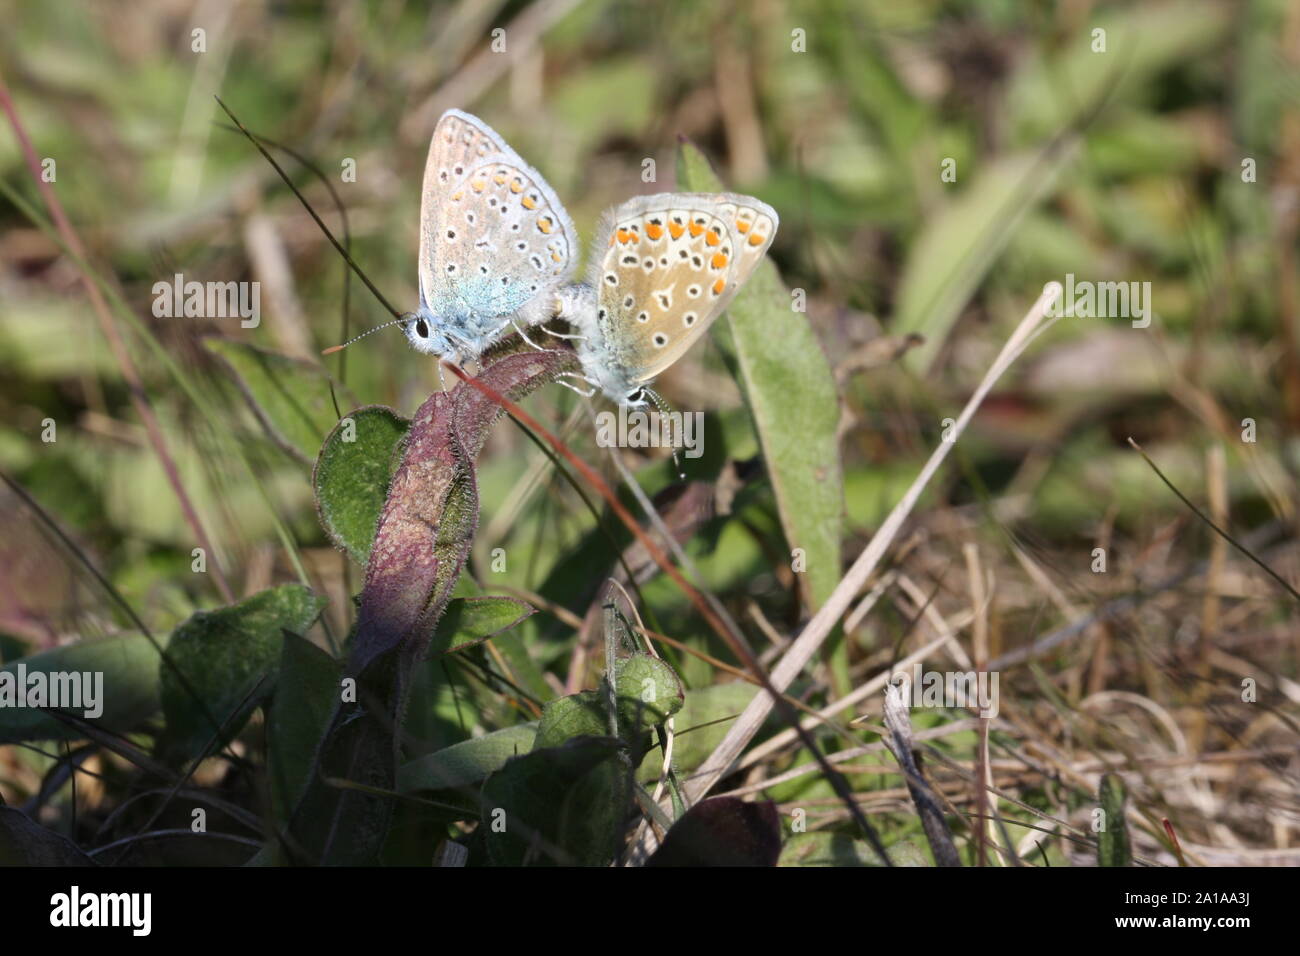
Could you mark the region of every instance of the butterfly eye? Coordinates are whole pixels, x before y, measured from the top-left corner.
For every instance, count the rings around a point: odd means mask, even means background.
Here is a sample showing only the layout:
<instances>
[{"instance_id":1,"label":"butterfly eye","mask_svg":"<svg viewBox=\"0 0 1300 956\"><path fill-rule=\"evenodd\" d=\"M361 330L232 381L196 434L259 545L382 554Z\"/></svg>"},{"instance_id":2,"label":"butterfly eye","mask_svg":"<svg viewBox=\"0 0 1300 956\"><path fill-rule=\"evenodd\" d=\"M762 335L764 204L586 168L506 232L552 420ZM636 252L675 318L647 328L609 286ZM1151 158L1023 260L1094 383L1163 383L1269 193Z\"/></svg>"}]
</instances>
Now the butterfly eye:
<instances>
[{"instance_id":1,"label":"butterfly eye","mask_svg":"<svg viewBox=\"0 0 1300 956\"><path fill-rule=\"evenodd\" d=\"M429 333L428 325L425 320L421 318L417 321L415 329L417 334L422 338L427 338Z\"/></svg>"}]
</instances>

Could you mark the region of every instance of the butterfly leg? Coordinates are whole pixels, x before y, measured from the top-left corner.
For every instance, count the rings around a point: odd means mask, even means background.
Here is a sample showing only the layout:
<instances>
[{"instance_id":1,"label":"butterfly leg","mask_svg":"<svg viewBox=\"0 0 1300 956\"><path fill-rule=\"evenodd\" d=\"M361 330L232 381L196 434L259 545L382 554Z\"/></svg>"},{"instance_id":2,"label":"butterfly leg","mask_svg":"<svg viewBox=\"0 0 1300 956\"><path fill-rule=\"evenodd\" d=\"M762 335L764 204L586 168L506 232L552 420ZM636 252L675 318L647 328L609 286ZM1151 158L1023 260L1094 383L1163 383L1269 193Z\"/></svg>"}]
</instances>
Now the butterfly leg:
<instances>
[{"instance_id":1,"label":"butterfly leg","mask_svg":"<svg viewBox=\"0 0 1300 956\"><path fill-rule=\"evenodd\" d=\"M510 323L514 328L524 342L538 351L546 351L546 349L532 341L526 334L518 322L512 319Z\"/></svg>"},{"instance_id":2,"label":"butterfly leg","mask_svg":"<svg viewBox=\"0 0 1300 956\"><path fill-rule=\"evenodd\" d=\"M578 374L565 372L556 377L556 383L565 387L584 397L589 398L593 397L597 393L593 383L588 379ZM565 378L574 378L586 382L594 387L586 389L581 388L563 380Z\"/></svg>"},{"instance_id":3,"label":"butterfly leg","mask_svg":"<svg viewBox=\"0 0 1300 956\"><path fill-rule=\"evenodd\" d=\"M544 332L554 337L564 339L585 341L587 337L577 334L558 332L544 325L538 327Z\"/></svg>"}]
</instances>

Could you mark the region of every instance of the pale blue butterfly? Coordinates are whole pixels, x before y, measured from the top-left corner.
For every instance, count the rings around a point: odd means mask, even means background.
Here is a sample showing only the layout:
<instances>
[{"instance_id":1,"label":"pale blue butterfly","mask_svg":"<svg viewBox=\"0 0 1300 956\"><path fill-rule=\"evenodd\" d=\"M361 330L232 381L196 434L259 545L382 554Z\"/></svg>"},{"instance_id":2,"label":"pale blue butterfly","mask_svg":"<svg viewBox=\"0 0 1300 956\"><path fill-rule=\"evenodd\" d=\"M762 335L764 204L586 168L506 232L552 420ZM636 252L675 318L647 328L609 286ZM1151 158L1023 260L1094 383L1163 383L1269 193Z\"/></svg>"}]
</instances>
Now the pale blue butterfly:
<instances>
[{"instance_id":1,"label":"pale blue butterfly","mask_svg":"<svg viewBox=\"0 0 1300 956\"><path fill-rule=\"evenodd\" d=\"M634 198L607 212L596 234L587 283L560 290L561 314L582 333L576 348L584 370L581 379L603 393L619 404L638 407L657 397L649 387L654 378L683 355L724 310L769 249L780 221L772 207L752 197L736 194L665 193Z\"/></svg>"},{"instance_id":2,"label":"pale blue butterfly","mask_svg":"<svg viewBox=\"0 0 1300 956\"><path fill-rule=\"evenodd\" d=\"M415 349L455 361L475 358L513 327L517 332L555 316L562 306L556 294L572 274L579 244L572 221L543 177L519 157L486 123L469 114L452 108L442 115L432 135L423 181L419 251L419 308L402 322L407 338Z\"/></svg>"}]
</instances>

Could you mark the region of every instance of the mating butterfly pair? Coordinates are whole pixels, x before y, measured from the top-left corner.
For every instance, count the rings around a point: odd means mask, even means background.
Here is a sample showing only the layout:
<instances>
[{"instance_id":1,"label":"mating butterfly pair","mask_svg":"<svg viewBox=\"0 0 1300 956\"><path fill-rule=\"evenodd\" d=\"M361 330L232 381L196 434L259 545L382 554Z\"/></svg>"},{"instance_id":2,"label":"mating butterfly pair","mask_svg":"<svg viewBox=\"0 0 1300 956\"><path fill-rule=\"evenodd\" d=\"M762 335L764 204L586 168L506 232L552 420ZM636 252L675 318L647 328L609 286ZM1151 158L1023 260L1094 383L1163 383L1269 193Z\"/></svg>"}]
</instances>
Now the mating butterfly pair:
<instances>
[{"instance_id":1,"label":"mating butterfly pair","mask_svg":"<svg viewBox=\"0 0 1300 956\"><path fill-rule=\"evenodd\" d=\"M583 370L581 379L622 405L645 405L651 381L687 351L721 313L769 248L779 223L774 209L754 198L735 194L668 193L634 198L605 213L598 229L587 283L570 284L580 245L573 223L547 182L480 119L458 110L448 110L435 127L424 174L419 255L420 306L403 327L416 350L457 360L476 357L512 328L529 340L525 328L536 326L555 336L543 323L558 316L570 324Z\"/></svg>"}]
</instances>

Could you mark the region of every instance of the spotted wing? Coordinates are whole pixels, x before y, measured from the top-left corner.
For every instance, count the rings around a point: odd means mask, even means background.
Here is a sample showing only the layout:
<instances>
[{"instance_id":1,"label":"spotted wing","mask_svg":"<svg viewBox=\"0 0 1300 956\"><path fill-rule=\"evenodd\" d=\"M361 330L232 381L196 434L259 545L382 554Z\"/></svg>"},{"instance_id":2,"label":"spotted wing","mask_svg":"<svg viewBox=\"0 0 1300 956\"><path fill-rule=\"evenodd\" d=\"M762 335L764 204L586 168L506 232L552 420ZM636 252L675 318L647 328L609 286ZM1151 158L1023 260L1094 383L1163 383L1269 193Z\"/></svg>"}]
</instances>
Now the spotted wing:
<instances>
[{"instance_id":1,"label":"spotted wing","mask_svg":"<svg viewBox=\"0 0 1300 956\"><path fill-rule=\"evenodd\" d=\"M440 119L433 134L424 174L419 257L421 302L437 317L486 318L513 314L572 275L578 250L577 234L568 215L543 177L519 157L489 126L470 114L450 109Z\"/></svg>"},{"instance_id":2,"label":"spotted wing","mask_svg":"<svg viewBox=\"0 0 1300 956\"><path fill-rule=\"evenodd\" d=\"M648 382L681 357L715 321L770 247L779 221L774 209L751 197L733 194L669 194L640 197L623 204L608 215L597 238L590 281L598 290L597 322L611 360L619 362L630 382Z\"/></svg>"}]
</instances>

